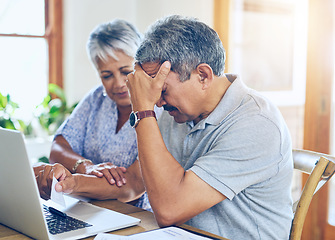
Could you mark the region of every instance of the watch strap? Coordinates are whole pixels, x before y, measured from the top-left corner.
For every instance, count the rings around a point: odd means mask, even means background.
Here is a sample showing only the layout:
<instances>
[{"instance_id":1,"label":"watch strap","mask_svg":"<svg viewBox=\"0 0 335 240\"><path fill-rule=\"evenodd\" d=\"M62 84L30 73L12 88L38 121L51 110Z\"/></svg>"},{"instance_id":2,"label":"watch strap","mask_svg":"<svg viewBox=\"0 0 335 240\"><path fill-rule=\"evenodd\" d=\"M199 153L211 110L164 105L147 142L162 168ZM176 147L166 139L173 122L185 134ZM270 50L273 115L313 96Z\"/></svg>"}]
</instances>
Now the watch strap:
<instances>
[{"instance_id":1,"label":"watch strap","mask_svg":"<svg viewBox=\"0 0 335 240\"><path fill-rule=\"evenodd\" d=\"M136 112L136 113L138 120L148 117L152 117L156 118L156 115L154 111L152 110L146 110L144 111L140 111Z\"/></svg>"},{"instance_id":2,"label":"watch strap","mask_svg":"<svg viewBox=\"0 0 335 240\"><path fill-rule=\"evenodd\" d=\"M147 110L143 111L131 112L130 116L129 118L131 127L135 128L138 124L141 119L149 117L154 117L156 120L156 115L154 111L152 110Z\"/></svg>"}]
</instances>

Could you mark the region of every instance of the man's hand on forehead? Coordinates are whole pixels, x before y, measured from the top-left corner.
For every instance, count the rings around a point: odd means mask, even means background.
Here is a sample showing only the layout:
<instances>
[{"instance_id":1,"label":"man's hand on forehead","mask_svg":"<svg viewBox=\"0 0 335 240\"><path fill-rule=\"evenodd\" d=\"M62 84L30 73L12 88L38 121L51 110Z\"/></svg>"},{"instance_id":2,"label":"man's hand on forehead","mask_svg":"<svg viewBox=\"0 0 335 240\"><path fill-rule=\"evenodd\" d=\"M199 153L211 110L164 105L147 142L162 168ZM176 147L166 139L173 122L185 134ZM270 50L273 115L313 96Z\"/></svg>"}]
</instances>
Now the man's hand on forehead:
<instances>
[{"instance_id":1,"label":"man's hand on forehead","mask_svg":"<svg viewBox=\"0 0 335 240\"><path fill-rule=\"evenodd\" d=\"M133 106L133 110L146 110L153 109L154 105L158 102L161 96L162 89L166 79L170 71L171 64L167 61L162 64L158 63L145 63L141 64L137 63L135 65L134 72L129 74L127 84L130 94Z\"/></svg>"},{"instance_id":2,"label":"man's hand on forehead","mask_svg":"<svg viewBox=\"0 0 335 240\"><path fill-rule=\"evenodd\" d=\"M142 64L138 62L135 65L135 70L141 68L146 74L152 78L156 78L155 77L159 71L160 68L162 64L159 62L147 62Z\"/></svg>"}]
</instances>

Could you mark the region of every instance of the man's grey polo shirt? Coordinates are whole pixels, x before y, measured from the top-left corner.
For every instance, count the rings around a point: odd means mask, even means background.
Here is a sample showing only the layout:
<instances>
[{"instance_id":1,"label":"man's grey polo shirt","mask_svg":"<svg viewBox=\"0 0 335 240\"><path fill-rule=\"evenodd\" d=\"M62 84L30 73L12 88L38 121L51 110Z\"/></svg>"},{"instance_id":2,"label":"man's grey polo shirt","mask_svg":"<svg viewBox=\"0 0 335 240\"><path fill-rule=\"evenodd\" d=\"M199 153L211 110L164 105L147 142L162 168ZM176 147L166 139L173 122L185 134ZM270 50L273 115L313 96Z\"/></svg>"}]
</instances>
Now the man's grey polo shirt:
<instances>
[{"instance_id":1,"label":"man's grey polo shirt","mask_svg":"<svg viewBox=\"0 0 335 240\"><path fill-rule=\"evenodd\" d=\"M237 75L226 75L232 83L219 104L209 116L193 127L193 122L179 124L165 111L159 120L159 126L165 143L169 151L185 170L191 170L204 181L227 197L227 199L189 220L186 224L232 239L288 239L292 217L291 183L293 168L291 140L287 127L278 109L270 102L255 91L246 87Z\"/></svg>"}]
</instances>

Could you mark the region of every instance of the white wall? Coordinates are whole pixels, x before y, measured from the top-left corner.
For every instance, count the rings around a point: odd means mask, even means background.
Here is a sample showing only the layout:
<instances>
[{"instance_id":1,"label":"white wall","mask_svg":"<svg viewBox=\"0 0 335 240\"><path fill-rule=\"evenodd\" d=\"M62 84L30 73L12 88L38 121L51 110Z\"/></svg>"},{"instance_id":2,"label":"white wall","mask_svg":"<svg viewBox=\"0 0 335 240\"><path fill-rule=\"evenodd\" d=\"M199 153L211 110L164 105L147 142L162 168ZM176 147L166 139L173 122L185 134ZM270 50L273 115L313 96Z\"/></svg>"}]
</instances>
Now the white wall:
<instances>
[{"instance_id":1,"label":"white wall","mask_svg":"<svg viewBox=\"0 0 335 240\"><path fill-rule=\"evenodd\" d=\"M134 24L143 34L148 26L161 17L172 14L177 14L196 17L211 26L213 25L212 15L213 5L213 0L113 0L68 0L63 1L64 7L64 88L69 102L72 103L81 99L91 88L100 83L100 81L95 70L89 60L86 50L86 45L90 32L99 24L116 18L120 18L128 21Z\"/></svg>"},{"instance_id":2,"label":"white wall","mask_svg":"<svg viewBox=\"0 0 335 240\"><path fill-rule=\"evenodd\" d=\"M167 15L176 14L195 17L211 26L213 25L213 0L168 0L170 1L162 0L137 0L136 19L136 24L140 31L145 32L148 26L160 18Z\"/></svg>"},{"instance_id":3,"label":"white wall","mask_svg":"<svg viewBox=\"0 0 335 240\"><path fill-rule=\"evenodd\" d=\"M128 6L135 6L136 0L124 0L120 1L116 0L68 0L63 1L64 7L64 75L64 88L69 102L72 103L79 100L94 86L100 83L96 72L89 60L86 49L86 44L90 33L98 24L112 20L114 18L121 18L135 24L136 9Z\"/></svg>"}]
</instances>

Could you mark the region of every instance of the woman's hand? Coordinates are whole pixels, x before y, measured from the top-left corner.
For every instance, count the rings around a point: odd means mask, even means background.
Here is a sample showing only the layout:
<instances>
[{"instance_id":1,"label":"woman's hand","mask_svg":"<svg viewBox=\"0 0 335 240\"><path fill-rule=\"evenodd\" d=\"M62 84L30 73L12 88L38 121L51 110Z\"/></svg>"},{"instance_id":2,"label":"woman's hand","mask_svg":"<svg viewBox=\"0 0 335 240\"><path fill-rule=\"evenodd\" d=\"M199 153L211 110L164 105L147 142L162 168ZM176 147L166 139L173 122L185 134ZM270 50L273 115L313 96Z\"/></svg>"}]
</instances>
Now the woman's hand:
<instances>
[{"instance_id":1,"label":"woman's hand","mask_svg":"<svg viewBox=\"0 0 335 240\"><path fill-rule=\"evenodd\" d=\"M91 165L86 167L86 174L98 176L96 177L102 177L104 176L111 185L115 184L120 187L125 184L126 184L126 179L124 173L128 170L124 167L118 167L113 164L109 162L105 163L103 163L95 165Z\"/></svg>"},{"instance_id":2,"label":"woman's hand","mask_svg":"<svg viewBox=\"0 0 335 240\"><path fill-rule=\"evenodd\" d=\"M50 198L52 182L54 176L58 181L62 181L73 176L72 175L63 165L57 163L55 164L40 164L38 165L33 167L40 194L40 195L43 199L47 200ZM58 182L56 185L56 191L57 189L57 184L59 184ZM71 192L67 191L65 192L69 193Z\"/></svg>"}]
</instances>

